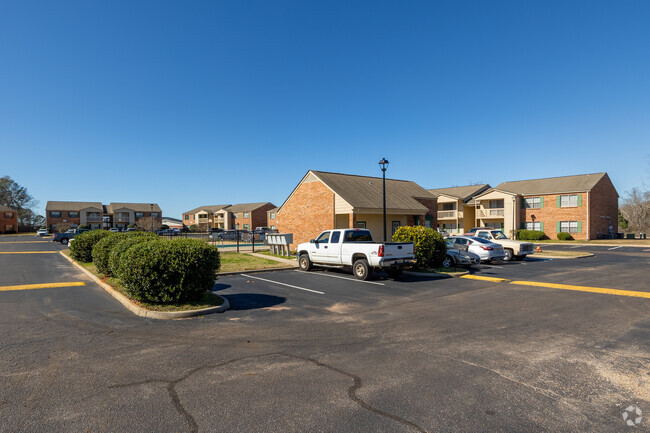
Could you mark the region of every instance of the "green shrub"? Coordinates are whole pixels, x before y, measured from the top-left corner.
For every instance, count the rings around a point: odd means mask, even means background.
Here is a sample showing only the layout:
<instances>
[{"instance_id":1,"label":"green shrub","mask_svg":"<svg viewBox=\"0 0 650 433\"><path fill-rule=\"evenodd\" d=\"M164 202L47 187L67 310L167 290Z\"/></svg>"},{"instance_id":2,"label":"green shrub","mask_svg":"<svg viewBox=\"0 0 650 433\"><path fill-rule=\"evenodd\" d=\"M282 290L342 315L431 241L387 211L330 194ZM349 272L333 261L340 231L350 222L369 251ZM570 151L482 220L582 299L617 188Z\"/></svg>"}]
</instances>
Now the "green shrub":
<instances>
[{"instance_id":1,"label":"green shrub","mask_svg":"<svg viewBox=\"0 0 650 433\"><path fill-rule=\"evenodd\" d=\"M92 261L92 250L95 244L105 237L109 236L110 232L103 230L91 230L93 231L84 232L79 234L74 237L74 241L70 245L70 254L72 258L78 261L86 263Z\"/></svg>"},{"instance_id":2,"label":"green shrub","mask_svg":"<svg viewBox=\"0 0 650 433\"><path fill-rule=\"evenodd\" d=\"M111 275L117 275L117 271L119 266L119 259L123 253L131 247L139 243L146 242L158 239L158 236L152 233L142 232L128 232L114 245L112 247L108 255L108 266Z\"/></svg>"},{"instance_id":3,"label":"green shrub","mask_svg":"<svg viewBox=\"0 0 650 433\"><path fill-rule=\"evenodd\" d=\"M574 240L574 239L570 233L564 232L561 232L557 233L557 239L560 240L566 241L567 240Z\"/></svg>"},{"instance_id":4,"label":"green shrub","mask_svg":"<svg viewBox=\"0 0 650 433\"><path fill-rule=\"evenodd\" d=\"M189 231L193 233L198 232L199 230L199 229L198 225L190 225L189 227Z\"/></svg>"},{"instance_id":5,"label":"green shrub","mask_svg":"<svg viewBox=\"0 0 650 433\"><path fill-rule=\"evenodd\" d=\"M213 287L217 272L220 267L220 259L218 249L200 240L192 239L179 239L175 240L157 240L137 244L129 248L120 256L117 275L128 294L136 300L157 303L175 303L197 299Z\"/></svg>"},{"instance_id":6,"label":"green shrub","mask_svg":"<svg viewBox=\"0 0 650 433\"><path fill-rule=\"evenodd\" d=\"M391 239L395 242L413 242L415 249L415 255L417 262L416 267L421 269L439 267L446 255L446 244L442 236L434 229L421 226L401 226L395 233Z\"/></svg>"},{"instance_id":7,"label":"green shrub","mask_svg":"<svg viewBox=\"0 0 650 433\"><path fill-rule=\"evenodd\" d=\"M532 241L545 239L546 237L545 233L543 231L531 230L530 230L523 229L519 230L517 235L517 239L522 240L534 240Z\"/></svg>"},{"instance_id":8,"label":"green shrub","mask_svg":"<svg viewBox=\"0 0 650 433\"><path fill-rule=\"evenodd\" d=\"M90 229L90 225L86 224L82 224L84 225L80 225L76 228L81 229Z\"/></svg>"},{"instance_id":9,"label":"green shrub","mask_svg":"<svg viewBox=\"0 0 650 433\"><path fill-rule=\"evenodd\" d=\"M127 236L127 233L113 233L109 232L110 234L99 241L95 244L92 250L92 260L99 272L108 276L112 275L109 263L109 256L114 246Z\"/></svg>"}]
</instances>

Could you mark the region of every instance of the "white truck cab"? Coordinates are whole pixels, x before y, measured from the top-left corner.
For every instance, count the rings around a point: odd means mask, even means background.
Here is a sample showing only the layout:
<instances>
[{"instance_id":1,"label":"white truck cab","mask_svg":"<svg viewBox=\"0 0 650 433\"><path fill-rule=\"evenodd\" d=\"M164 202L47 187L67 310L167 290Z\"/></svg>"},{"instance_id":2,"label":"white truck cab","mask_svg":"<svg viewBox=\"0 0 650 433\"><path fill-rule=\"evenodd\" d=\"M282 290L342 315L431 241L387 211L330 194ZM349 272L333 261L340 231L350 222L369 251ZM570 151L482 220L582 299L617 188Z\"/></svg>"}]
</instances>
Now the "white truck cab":
<instances>
[{"instance_id":1,"label":"white truck cab","mask_svg":"<svg viewBox=\"0 0 650 433\"><path fill-rule=\"evenodd\" d=\"M405 268L415 265L414 247L413 243L374 243L370 230L362 229L335 229L322 232L316 239L312 239L309 243L298 244L297 252L300 268L304 271L310 270L312 265L328 267L352 267L353 273L357 279L366 280L371 276L373 270L384 270L393 278L399 276Z\"/></svg>"}]
</instances>

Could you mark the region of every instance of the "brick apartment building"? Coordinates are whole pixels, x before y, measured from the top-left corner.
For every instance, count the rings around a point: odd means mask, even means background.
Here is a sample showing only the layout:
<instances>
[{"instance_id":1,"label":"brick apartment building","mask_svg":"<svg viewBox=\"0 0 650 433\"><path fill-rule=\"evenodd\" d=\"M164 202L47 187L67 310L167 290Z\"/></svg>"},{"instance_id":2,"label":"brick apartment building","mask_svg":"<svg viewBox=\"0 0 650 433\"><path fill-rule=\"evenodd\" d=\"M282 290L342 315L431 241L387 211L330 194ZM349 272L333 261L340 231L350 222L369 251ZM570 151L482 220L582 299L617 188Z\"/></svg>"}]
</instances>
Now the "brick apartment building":
<instances>
[{"instance_id":1,"label":"brick apartment building","mask_svg":"<svg viewBox=\"0 0 650 433\"><path fill-rule=\"evenodd\" d=\"M105 206L100 202L90 202L48 201L46 207L46 217L47 227L54 231L61 227L76 227L80 225L88 225L92 229L106 229L114 227L123 229L131 225L139 226L146 229L157 229L162 223L162 212L157 203L111 203Z\"/></svg>"},{"instance_id":2,"label":"brick apartment building","mask_svg":"<svg viewBox=\"0 0 650 433\"><path fill-rule=\"evenodd\" d=\"M17 211L4 205L0 205L0 233L8 233L17 232L18 228L18 222Z\"/></svg>"},{"instance_id":3,"label":"brick apartment building","mask_svg":"<svg viewBox=\"0 0 650 433\"><path fill-rule=\"evenodd\" d=\"M218 228L226 230L231 229L252 230L258 227L262 227L267 225L267 211L275 208L275 205L269 202L262 202L258 203L248 203L232 205L211 205L201 206L183 213L182 217L183 223L185 226L197 225L200 230L204 231L214 228Z\"/></svg>"},{"instance_id":4,"label":"brick apartment building","mask_svg":"<svg viewBox=\"0 0 650 433\"><path fill-rule=\"evenodd\" d=\"M367 228L372 232L376 240L381 241L383 237L383 197L382 178L333 173L309 170L276 213L276 226L280 233L293 233L294 246L314 238L323 230L342 228ZM389 239L397 228L403 225L418 225L436 227L437 198L412 181L386 179L387 234Z\"/></svg>"},{"instance_id":5,"label":"brick apartment building","mask_svg":"<svg viewBox=\"0 0 650 433\"><path fill-rule=\"evenodd\" d=\"M267 221L266 226L271 229L273 230L277 230L277 213L279 209L280 208L276 207L267 211Z\"/></svg>"},{"instance_id":6,"label":"brick apartment building","mask_svg":"<svg viewBox=\"0 0 650 433\"><path fill-rule=\"evenodd\" d=\"M476 226L489 226L503 229L506 234L510 235L512 231L523 228L544 231L549 238L556 239L558 232L568 232L576 239L587 240L610 236L618 231L618 194L607 173L588 174L529 180L504 182L474 197L476 222Z\"/></svg>"},{"instance_id":7,"label":"brick apartment building","mask_svg":"<svg viewBox=\"0 0 650 433\"><path fill-rule=\"evenodd\" d=\"M476 226L474 197L489 189L491 185L485 184L474 185L434 189L427 190L437 197L438 204L437 213L437 228L451 234L458 234L463 233L471 228Z\"/></svg>"}]
</instances>

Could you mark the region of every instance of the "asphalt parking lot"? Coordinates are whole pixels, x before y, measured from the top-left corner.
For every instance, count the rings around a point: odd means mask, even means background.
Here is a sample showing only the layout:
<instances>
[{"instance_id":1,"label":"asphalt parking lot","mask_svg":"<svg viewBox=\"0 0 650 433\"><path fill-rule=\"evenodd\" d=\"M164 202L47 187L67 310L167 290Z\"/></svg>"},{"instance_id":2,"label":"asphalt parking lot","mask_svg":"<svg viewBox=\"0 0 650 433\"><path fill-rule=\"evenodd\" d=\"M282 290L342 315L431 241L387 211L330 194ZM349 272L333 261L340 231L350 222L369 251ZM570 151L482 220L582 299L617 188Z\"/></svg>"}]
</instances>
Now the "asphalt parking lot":
<instances>
[{"instance_id":1,"label":"asphalt parking lot","mask_svg":"<svg viewBox=\"0 0 650 433\"><path fill-rule=\"evenodd\" d=\"M524 262L485 264L471 271L474 276L509 280L498 282L460 278L439 279L406 275L395 281L380 275L364 283L341 271L280 271L219 277L213 290L229 299L232 308L225 313L178 321L159 321L135 317L56 253L65 247L32 237L5 236L0 237L0 254L0 264L0 369L4 384L0 389L0 431L188 431L259 432L320 431L390 432L487 431L623 431L630 429L622 419L624 409L634 404L650 415L650 304L647 274L650 262L649 248L587 246L594 257L572 260L529 259ZM82 283L86 285L6 291L2 288L53 283ZM512 284L521 281L567 285L563 288ZM569 288L577 286L607 289L609 293L593 293ZM645 417L633 431L650 431L650 424ZM572 246L542 246L546 249L568 249Z\"/></svg>"}]
</instances>

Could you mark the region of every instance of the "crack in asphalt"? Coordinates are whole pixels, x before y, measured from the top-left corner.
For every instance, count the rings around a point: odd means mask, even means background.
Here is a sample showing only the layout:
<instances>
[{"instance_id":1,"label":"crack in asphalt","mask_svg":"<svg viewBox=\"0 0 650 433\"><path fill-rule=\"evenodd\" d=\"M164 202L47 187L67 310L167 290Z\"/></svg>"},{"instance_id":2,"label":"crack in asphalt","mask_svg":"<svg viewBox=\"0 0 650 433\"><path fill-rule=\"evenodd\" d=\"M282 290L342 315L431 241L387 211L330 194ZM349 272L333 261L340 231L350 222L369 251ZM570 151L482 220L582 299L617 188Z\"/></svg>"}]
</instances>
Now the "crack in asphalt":
<instances>
[{"instance_id":1,"label":"crack in asphalt","mask_svg":"<svg viewBox=\"0 0 650 433\"><path fill-rule=\"evenodd\" d=\"M240 357L215 364L207 364L190 370L180 377L174 380L156 379L152 379L108 386L109 389L116 389L137 386L154 383L161 383L166 384L166 388L174 406L179 413L185 418L192 433L198 433L199 429L196 421L192 415L185 409L175 389L176 385L182 382L197 373L205 370L219 368L236 362L250 359L274 356L282 356L311 363L319 367L325 368L336 373L353 379L353 384L348 390L348 396L351 400L364 409L383 417L388 418L399 423L412 428L421 433L429 433L425 429L414 423L396 415L381 410L372 406L359 397L356 393L363 385L362 379L358 376L343 370L324 363L312 358L292 354L285 352L273 352L269 353Z\"/></svg>"}]
</instances>

